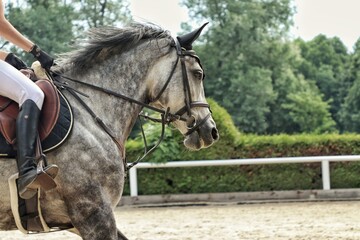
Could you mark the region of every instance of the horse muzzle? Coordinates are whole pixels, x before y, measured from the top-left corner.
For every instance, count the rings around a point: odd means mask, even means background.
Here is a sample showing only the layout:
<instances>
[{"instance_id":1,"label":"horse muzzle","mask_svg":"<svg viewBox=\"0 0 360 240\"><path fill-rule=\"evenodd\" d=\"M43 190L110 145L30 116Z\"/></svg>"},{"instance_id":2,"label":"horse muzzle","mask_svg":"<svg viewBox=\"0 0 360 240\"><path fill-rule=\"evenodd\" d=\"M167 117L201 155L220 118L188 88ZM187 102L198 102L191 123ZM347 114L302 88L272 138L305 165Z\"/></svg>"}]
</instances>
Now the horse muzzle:
<instances>
[{"instance_id":1,"label":"horse muzzle","mask_svg":"<svg viewBox=\"0 0 360 240\"><path fill-rule=\"evenodd\" d=\"M200 149L209 147L219 139L219 134L214 121L211 116L212 115L208 115L204 120L199 121L198 127L194 127L190 128L188 132L185 135L184 145L189 149L192 150L200 150Z\"/></svg>"}]
</instances>

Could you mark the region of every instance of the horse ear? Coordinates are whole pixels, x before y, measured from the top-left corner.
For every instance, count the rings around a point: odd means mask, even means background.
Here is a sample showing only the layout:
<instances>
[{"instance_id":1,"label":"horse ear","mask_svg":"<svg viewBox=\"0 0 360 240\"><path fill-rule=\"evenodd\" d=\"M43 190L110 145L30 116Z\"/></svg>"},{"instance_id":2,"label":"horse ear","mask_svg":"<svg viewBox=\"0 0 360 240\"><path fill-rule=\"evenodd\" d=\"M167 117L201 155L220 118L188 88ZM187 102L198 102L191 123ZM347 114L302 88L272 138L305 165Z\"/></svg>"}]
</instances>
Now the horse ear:
<instances>
[{"instance_id":1,"label":"horse ear","mask_svg":"<svg viewBox=\"0 0 360 240\"><path fill-rule=\"evenodd\" d=\"M192 48L192 43L198 38L201 33L203 29L208 23L207 21L205 24L204 24L199 28L187 34L180 36L177 37L178 40L181 46L187 50L191 50Z\"/></svg>"}]
</instances>

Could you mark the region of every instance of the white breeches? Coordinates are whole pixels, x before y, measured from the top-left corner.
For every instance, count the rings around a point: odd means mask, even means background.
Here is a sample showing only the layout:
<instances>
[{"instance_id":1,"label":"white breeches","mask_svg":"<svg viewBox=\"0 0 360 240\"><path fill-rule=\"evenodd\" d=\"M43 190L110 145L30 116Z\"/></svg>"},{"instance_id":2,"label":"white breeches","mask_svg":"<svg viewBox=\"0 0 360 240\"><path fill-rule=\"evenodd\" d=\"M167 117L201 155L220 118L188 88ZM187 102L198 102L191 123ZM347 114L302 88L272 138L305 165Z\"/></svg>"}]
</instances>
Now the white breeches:
<instances>
[{"instance_id":1,"label":"white breeches","mask_svg":"<svg viewBox=\"0 0 360 240\"><path fill-rule=\"evenodd\" d=\"M7 97L17 102L21 106L25 101L29 99L35 102L39 109L41 110L43 104L44 98L44 94L40 88L31 80L29 79L23 74L15 68L9 64L4 61L0 60L0 95Z\"/></svg>"}]
</instances>

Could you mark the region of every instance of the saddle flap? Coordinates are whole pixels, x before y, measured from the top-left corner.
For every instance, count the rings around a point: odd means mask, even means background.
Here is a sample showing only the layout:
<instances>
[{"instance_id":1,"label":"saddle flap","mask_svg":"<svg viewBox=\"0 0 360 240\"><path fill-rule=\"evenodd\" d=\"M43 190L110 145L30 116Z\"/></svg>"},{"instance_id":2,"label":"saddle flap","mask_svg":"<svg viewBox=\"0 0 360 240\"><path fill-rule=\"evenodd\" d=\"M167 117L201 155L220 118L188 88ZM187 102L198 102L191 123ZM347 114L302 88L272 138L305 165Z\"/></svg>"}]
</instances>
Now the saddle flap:
<instances>
[{"instance_id":1,"label":"saddle flap","mask_svg":"<svg viewBox=\"0 0 360 240\"><path fill-rule=\"evenodd\" d=\"M60 108L60 100L56 88L50 81L46 80L38 80L36 83L44 93L45 97L40 117L39 128L38 126L40 138L42 140L46 138L54 127L59 116ZM8 143L13 144L15 143L16 135L16 119L19 112L19 108L17 103L5 97L0 96L0 130L3 135Z\"/></svg>"},{"instance_id":2,"label":"saddle flap","mask_svg":"<svg viewBox=\"0 0 360 240\"><path fill-rule=\"evenodd\" d=\"M0 97L0 130L3 135L7 141L8 142L12 144L15 140L16 132L15 128L16 126L16 122L15 120L19 112L19 108L17 103L5 97L1 96Z\"/></svg>"},{"instance_id":3,"label":"saddle flap","mask_svg":"<svg viewBox=\"0 0 360 240\"><path fill-rule=\"evenodd\" d=\"M59 116L60 110L60 101L58 93L56 88L53 83L47 80L38 80L36 83L44 93L45 97L40 117L40 121L38 129L41 141L45 139L50 133L54 127Z\"/></svg>"}]
</instances>

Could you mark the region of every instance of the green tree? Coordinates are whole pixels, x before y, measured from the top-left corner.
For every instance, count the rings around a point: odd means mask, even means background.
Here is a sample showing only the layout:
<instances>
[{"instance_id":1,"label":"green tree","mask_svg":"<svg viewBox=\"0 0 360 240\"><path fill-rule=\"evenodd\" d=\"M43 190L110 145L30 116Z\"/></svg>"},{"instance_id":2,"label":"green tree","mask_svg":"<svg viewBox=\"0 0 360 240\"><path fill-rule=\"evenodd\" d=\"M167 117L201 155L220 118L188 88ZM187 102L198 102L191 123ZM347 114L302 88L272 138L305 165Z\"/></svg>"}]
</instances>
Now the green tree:
<instances>
[{"instance_id":1,"label":"green tree","mask_svg":"<svg viewBox=\"0 0 360 240\"><path fill-rule=\"evenodd\" d=\"M335 132L335 123L330 114L329 109L330 107L328 102L322 101L322 95L317 92L317 94L312 93L308 88L304 91L294 93L287 95L288 101L281 106L283 109L288 110L292 121L297 124L299 128L299 132L304 132L308 133L313 132L318 133Z\"/></svg>"},{"instance_id":2,"label":"green tree","mask_svg":"<svg viewBox=\"0 0 360 240\"><path fill-rule=\"evenodd\" d=\"M277 71L275 67L273 72L274 78L274 89L276 90L277 96L276 100L271 106L272 110L268 120L271 124L271 129L269 129L269 133L278 133L283 132L288 133L311 132L331 132L335 131L335 123L333 120L329 111L329 102L324 101L322 94L313 80L304 79L303 75L296 73L295 69L298 64L304 61L295 49L287 56L289 56L288 64L283 64L282 71Z\"/></svg>"},{"instance_id":3,"label":"green tree","mask_svg":"<svg viewBox=\"0 0 360 240\"><path fill-rule=\"evenodd\" d=\"M233 118L236 125L243 131L247 132L266 133L269 127L266 116L271 112L270 103L274 101L276 96L273 87L273 72L271 67L281 60L280 53L284 49L274 48L275 42L279 43L290 26L292 11L289 0L273 1L260 1L248 0L244 1L206 0L187 0L182 2L189 10L190 16L198 22L210 21L210 27L203 38L205 43L196 49L203 60L208 79L206 83L206 92L227 109Z\"/></svg>"},{"instance_id":4,"label":"green tree","mask_svg":"<svg viewBox=\"0 0 360 240\"><path fill-rule=\"evenodd\" d=\"M131 18L130 11L128 6L129 4L127 0L90 0L77 0L75 1L71 1L70 5L74 5L77 13L76 24L77 28L80 30L107 25L117 25L129 21Z\"/></svg>"},{"instance_id":5,"label":"green tree","mask_svg":"<svg viewBox=\"0 0 360 240\"><path fill-rule=\"evenodd\" d=\"M252 0L238 1L232 0L228 1L210 0L187 0L182 3L189 8L191 17L198 22L210 21L210 27L203 38L205 41L196 48L202 58L208 78L205 85L207 94L215 99L228 110L237 126L244 132L261 133L293 133L303 131L333 131L333 122L328 113L328 102L322 99L318 87L309 81L305 81L301 73L296 69L307 61L302 58L299 46L287 40L287 34L292 22L293 11L290 0L272 1L263 0L257 1ZM303 122L299 121L299 113L291 108L298 107L300 103L309 105L310 101L323 111L323 115L308 114L307 122L312 124L308 124L306 130ZM300 96L306 97L306 101L296 101Z\"/></svg>"},{"instance_id":6,"label":"green tree","mask_svg":"<svg viewBox=\"0 0 360 240\"><path fill-rule=\"evenodd\" d=\"M97 1L93 0L79 0L75 1L53 0L30 0L28 1L18 1L11 3L6 6L6 14L11 23L21 32L28 37L51 55L55 55L69 50L73 40L80 35L83 31L93 27L98 27L102 25L117 25L125 22L131 19L127 0L118 1L112 0ZM26 62L31 63L34 59L29 55L13 47L11 51L15 52L23 58ZM1 45L7 45L6 42Z\"/></svg>"},{"instance_id":7,"label":"green tree","mask_svg":"<svg viewBox=\"0 0 360 240\"><path fill-rule=\"evenodd\" d=\"M340 118L344 131L349 132L355 132L360 133L360 37L355 44L354 48L354 52L351 56L350 65L348 75L346 80L343 84L350 90L345 94L347 94L341 107L340 114Z\"/></svg>"},{"instance_id":8,"label":"green tree","mask_svg":"<svg viewBox=\"0 0 360 240\"><path fill-rule=\"evenodd\" d=\"M336 122L340 130L341 128L341 122L339 118L339 113L341 106L341 104L347 94L349 87L346 79L348 75L347 71L349 62L349 56L345 46L338 37L328 38L324 35L320 34L310 41L306 42L299 39L295 41L301 50L301 55L305 60L299 66L298 71L307 79L314 80L323 95L323 100L330 103L330 110L332 117Z\"/></svg>"},{"instance_id":9,"label":"green tree","mask_svg":"<svg viewBox=\"0 0 360 240\"><path fill-rule=\"evenodd\" d=\"M31 1L27 4L18 5L12 4L7 5L7 16L10 22L21 32L26 36L27 36L44 50L53 55L64 51L68 49L69 41L75 37L72 30L72 24L74 13L74 9L70 6L61 4L60 1ZM33 58L30 54L26 54L22 51L16 48L12 47L12 51L17 53L18 55L22 55L22 58L29 63L33 62Z\"/></svg>"},{"instance_id":10,"label":"green tree","mask_svg":"<svg viewBox=\"0 0 360 240\"><path fill-rule=\"evenodd\" d=\"M271 72L265 69L262 69L258 67L250 67L239 76L238 79L230 79L232 85L225 93L234 96L238 96L231 101L233 102L224 101L224 105L234 109L237 105L238 107L235 111L231 113L233 120L239 124L243 132L255 132L262 133L266 132L268 125L266 120L266 116L270 111L269 104L275 97L271 81Z\"/></svg>"}]
</instances>

